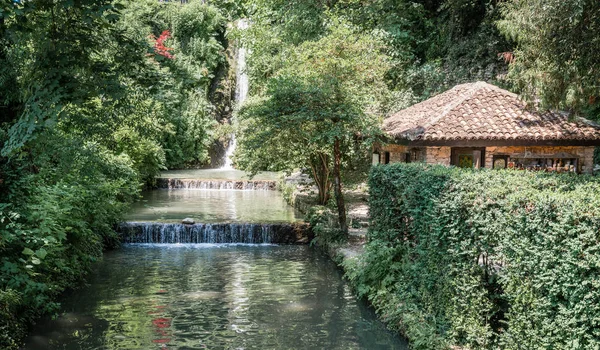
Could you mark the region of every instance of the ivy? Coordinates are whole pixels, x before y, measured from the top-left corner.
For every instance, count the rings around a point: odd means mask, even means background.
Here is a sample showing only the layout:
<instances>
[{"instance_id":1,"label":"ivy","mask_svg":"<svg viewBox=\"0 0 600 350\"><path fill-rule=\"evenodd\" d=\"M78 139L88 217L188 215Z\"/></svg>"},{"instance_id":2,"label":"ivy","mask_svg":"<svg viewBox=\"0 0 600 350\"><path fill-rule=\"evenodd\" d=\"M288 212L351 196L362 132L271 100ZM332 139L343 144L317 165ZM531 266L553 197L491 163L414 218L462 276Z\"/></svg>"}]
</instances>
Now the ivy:
<instances>
[{"instance_id":1,"label":"ivy","mask_svg":"<svg viewBox=\"0 0 600 350\"><path fill-rule=\"evenodd\" d=\"M580 175L485 170L471 171L426 165L401 164L374 167L370 176L370 203L371 223L366 250L361 261L349 267L348 275L360 294L370 300L390 327L405 333L416 349L445 348L455 345L480 349L592 349L600 347L596 317L600 312L600 293L598 287L600 252L600 182L596 178Z\"/></svg>"}]
</instances>

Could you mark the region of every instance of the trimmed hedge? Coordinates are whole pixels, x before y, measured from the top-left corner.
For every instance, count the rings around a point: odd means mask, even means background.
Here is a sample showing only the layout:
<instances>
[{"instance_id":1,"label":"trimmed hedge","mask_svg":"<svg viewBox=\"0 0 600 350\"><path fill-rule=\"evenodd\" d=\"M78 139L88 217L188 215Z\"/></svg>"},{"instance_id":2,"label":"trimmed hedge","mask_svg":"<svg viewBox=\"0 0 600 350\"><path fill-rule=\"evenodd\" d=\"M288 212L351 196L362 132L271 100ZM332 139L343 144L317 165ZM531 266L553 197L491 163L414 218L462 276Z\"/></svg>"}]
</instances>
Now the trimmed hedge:
<instances>
[{"instance_id":1,"label":"trimmed hedge","mask_svg":"<svg viewBox=\"0 0 600 350\"><path fill-rule=\"evenodd\" d=\"M490 170L473 171L417 164L397 164L373 167L370 177L371 226L365 253L359 261L347 263L348 276L361 296L367 297L390 327L404 333L416 349L446 348L453 345L482 349L600 349L600 181L590 176Z\"/></svg>"}]
</instances>

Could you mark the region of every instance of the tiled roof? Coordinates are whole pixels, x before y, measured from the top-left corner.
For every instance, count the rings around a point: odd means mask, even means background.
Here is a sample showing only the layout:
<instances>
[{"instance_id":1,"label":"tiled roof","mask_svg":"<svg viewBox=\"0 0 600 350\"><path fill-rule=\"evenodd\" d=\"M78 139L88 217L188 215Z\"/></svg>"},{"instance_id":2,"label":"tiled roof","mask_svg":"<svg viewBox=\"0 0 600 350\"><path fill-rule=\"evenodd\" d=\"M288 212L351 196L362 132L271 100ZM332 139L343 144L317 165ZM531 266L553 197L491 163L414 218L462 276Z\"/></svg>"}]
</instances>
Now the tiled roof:
<instances>
[{"instance_id":1,"label":"tiled roof","mask_svg":"<svg viewBox=\"0 0 600 350\"><path fill-rule=\"evenodd\" d=\"M473 141L477 140L528 141L536 142L543 141L600 141L600 126L583 118L569 118L568 114L552 112L540 112L527 108L525 103L515 94L484 82L477 82L457 86L450 90L394 114L384 121L383 130L390 136L398 140L419 141Z\"/></svg>"}]
</instances>

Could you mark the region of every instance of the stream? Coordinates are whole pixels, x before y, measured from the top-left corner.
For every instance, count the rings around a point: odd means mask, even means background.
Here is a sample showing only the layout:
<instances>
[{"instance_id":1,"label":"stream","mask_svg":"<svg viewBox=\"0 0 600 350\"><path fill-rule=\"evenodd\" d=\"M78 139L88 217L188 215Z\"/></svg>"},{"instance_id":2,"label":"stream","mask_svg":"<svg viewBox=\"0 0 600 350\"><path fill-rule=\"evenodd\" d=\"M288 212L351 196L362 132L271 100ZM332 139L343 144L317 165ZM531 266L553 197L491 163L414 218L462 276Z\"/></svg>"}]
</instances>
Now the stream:
<instances>
[{"instance_id":1,"label":"stream","mask_svg":"<svg viewBox=\"0 0 600 350\"><path fill-rule=\"evenodd\" d=\"M298 245L298 218L295 212L283 199L280 192L272 190L203 189L205 181L236 181L247 178L232 170L187 172L179 178L187 181L191 176L196 187L175 189L157 189L146 193L141 201L133 206L126 222L120 226L125 244L119 249L107 252L89 277L85 287L72 291L62 298L58 318L42 320L34 327L23 349L345 349L408 349L402 339L386 330L365 302L356 300L340 269L322 252L306 244ZM195 219L195 224L182 224L181 220L188 217ZM271 181L275 174L263 174L263 181ZM277 245L270 242L286 242L294 245Z\"/></svg>"},{"instance_id":2,"label":"stream","mask_svg":"<svg viewBox=\"0 0 600 350\"><path fill-rule=\"evenodd\" d=\"M403 341L386 330L365 303L356 300L340 271L328 257L308 246L182 244L128 244L118 250L107 253L103 261L97 265L87 287L74 291L63 299L60 318L39 322L23 349L295 349L408 349Z\"/></svg>"}]
</instances>

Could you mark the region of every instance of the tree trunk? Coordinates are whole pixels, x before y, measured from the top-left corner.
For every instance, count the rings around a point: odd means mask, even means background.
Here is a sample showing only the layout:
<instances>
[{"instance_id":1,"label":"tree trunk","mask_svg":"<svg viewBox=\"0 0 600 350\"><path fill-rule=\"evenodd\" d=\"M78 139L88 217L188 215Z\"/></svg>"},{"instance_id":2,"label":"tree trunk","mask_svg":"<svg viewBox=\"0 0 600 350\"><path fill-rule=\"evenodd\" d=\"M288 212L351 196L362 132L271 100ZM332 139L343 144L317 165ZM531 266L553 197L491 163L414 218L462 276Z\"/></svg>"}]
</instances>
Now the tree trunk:
<instances>
[{"instance_id":1,"label":"tree trunk","mask_svg":"<svg viewBox=\"0 0 600 350\"><path fill-rule=\"evenodd\" d=\"M343 234L347 235L348 233L345 205L342 189L341 178L341 155L340 142L339 138L336 138L334 144L334 167L333 171L334 183L334 190L338 212L339 223L340 229Z\"/></svg>"},{"instance_id":2,"label":"tree trunk","mask_svg":"<svg viewBox=\"0 0 600 350\"><path fill-rule=\"evenodd\" d=\"M318 205L326 205L329 200L331 187L329 163L329 157L325 154L320 154L311 160L311 164L312 176L318 188Z\"/></svg>"}]
</instances>

